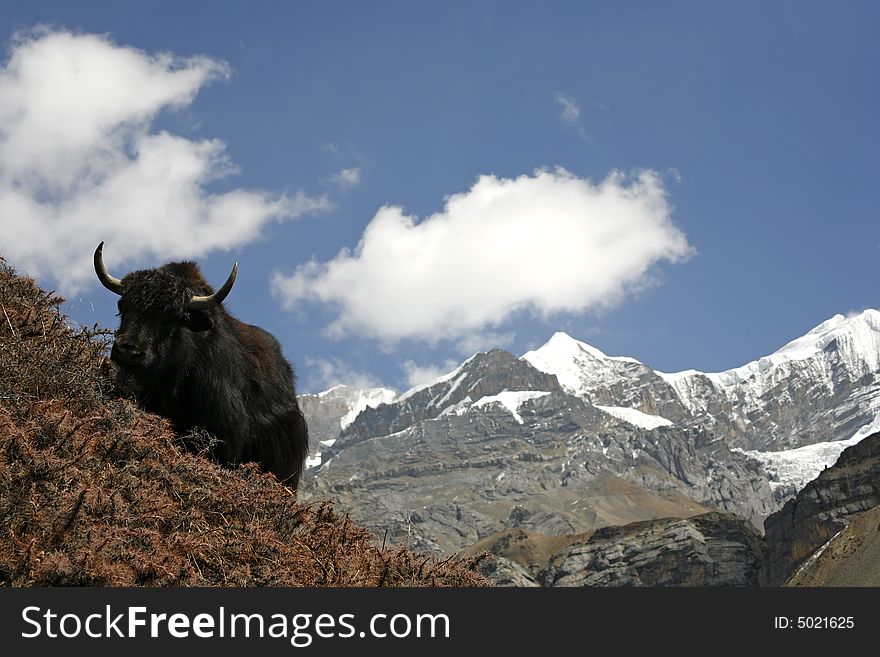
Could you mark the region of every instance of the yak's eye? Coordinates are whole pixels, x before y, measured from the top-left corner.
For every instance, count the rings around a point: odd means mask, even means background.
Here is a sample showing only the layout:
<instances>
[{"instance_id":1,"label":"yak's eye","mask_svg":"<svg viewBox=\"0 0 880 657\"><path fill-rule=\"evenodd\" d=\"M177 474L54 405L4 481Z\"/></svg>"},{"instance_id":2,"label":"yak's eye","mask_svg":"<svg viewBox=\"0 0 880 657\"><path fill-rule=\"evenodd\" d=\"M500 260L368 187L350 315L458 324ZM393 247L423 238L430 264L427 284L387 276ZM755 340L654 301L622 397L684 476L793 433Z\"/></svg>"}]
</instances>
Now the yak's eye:
<instances>
[{"instance_id":1,"label":"yak's eye","mask_svg":"<svg viewBox=\"0 0 880 657\"><path fill-rule=\"evenodd\" d=\"M212 328L214 324L213 321L208 313L200 311L190 311L185 317L184 325L194 332L201 332L206 331Z\"/></svg>"},{"instance_id":2,"label":"yak's eye","mask_svg":"<svg viewBox=\"0 0 880 657\"><path fill-rule=\"evenodd\" d=\"M116 316L121 316L122 308L122 306L121 299L117 301L117 311Z\"/></svg>"}]
</instances>

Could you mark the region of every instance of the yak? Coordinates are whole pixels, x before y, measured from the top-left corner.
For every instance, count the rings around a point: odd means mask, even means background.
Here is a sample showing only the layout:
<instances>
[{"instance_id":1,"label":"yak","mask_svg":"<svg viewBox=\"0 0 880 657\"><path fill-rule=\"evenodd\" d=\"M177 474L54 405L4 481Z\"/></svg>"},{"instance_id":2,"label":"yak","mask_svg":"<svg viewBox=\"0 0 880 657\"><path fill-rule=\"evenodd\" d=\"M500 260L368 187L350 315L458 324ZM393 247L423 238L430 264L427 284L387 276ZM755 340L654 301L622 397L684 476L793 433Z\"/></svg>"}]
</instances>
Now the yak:
<instances>
[{"instance_id":1,"label":"yak","mask_svg":"<svg viewBox=\"0 0 880 657\"><path fill-rule=\"evenodd\" d=\"M121 279L111 276L104 267L102 241L94 252L94 266L99 281L117 296L120 322L111 351L110 360L115 364L123 389L135 397L146 410L165 416L179 433L201 428L217 439L210 449L210 456L222 465L231 466L255 461L289 487L296 489L308 451L308 427L296 399L294 370L282 354L279 342L264 329L238 321L222 305L232 288L239 270L236 262L224 285L215 293L194 262L172 262L157 268L131 272Z\"/></svg>"}]
</instances>

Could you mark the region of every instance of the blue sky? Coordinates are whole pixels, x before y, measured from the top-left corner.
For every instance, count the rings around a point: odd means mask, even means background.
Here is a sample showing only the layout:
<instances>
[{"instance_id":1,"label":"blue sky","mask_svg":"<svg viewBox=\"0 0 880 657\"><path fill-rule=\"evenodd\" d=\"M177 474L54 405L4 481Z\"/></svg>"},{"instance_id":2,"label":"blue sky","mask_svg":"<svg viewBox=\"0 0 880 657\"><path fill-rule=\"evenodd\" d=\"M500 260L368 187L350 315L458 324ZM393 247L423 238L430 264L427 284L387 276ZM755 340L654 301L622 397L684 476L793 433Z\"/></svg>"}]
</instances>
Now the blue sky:
<instances>
[{"instance_id":1,"label":"blue sky","mask_svg":"<svg viewBox=\"0 0 880 657\"><path fill-rule=\"evenodd\" d=\"M218 286L237 259L241 275L226 305L238 316L277 335L299 373L300 391L317 391L337 381L381 383L399 389L493 344L524 354L561 329L611 354L633 356L663 371L728 369L770 352L834 314L880 306L875 263L880 253L879 8L872 2L350 2L2 3L0 34L4 47L0 108L0 254L69 298L68 312L77 322L115 326L115 299L88 276L91 252L99 240L116 275L176 258L195 258ZM110 67L93 78L85 106L57 99L81 55L83 66Z\"/></svg>"}]
</instances>

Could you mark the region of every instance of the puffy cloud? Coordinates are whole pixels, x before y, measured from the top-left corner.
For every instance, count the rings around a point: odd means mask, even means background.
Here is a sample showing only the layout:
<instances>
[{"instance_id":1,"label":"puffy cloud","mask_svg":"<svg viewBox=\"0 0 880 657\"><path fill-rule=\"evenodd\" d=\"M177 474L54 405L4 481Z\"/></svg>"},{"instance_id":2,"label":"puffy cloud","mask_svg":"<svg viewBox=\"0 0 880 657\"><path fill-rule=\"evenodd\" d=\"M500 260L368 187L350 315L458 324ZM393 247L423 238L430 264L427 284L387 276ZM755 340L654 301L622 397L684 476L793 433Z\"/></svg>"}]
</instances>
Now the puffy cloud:
<instances>
[{"instance_id":1,"label":"puffy cloud","mask_svg":"<svg viewBox=\"0 0 880 657\"><path fill-rule=\"evenodd\" d=\"M106 240L108 266L130 259L196 257L217 249L227 249L256 239L264 224L326 207L327 200L304 195L280 196L257 190L236 189L210 194L205 185L234 172L221 140L194 141L162 131L150 132L151 123L162 110L186 107L203 85L229 75L227 64L201 56L182 58L166 53L154 55L115 44L108 37L60 31L39 30L16 36L8 59L0 70L0 242L5 257L34 276L52 275L66 292L74 291L94 278L89 255L99 241Z\"/></svg>"},{"instance_id":2,"label":"puffy cloud","mask_svg":"<svg viewBox=\"0 0 880 657\"><path fill-rule=\"evenodd\" d=\"M616 305L630 292L646 284L651 266L660 261L677 262L693 253L684 234L672 223L671 210L660 176L652 171L641 171L631 179L616 171L596 185L559 168L508 179L485 174L469 190L447 198L444 209L420 222L396 206L383 206L369 223L354 251L344 249L328 262L309 261L290 274L275 273L272 288L288 310L309 302L328 304L338 314L327 330L333 337L356 333L390 344L408 337L427 341L452 340L465 345L503 324L516 312L527 311L546 318L556 313L576 313Z\"/></svg>"}]
</instances>

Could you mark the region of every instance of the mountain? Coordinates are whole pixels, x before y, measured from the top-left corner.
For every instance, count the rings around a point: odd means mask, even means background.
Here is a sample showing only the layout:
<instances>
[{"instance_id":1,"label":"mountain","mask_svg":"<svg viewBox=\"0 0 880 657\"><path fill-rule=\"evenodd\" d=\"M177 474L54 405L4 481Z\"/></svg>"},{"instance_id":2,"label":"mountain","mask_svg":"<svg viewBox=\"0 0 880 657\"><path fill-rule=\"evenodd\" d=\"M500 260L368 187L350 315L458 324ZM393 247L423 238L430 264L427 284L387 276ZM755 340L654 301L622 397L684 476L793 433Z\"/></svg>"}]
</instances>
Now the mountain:
<instances>
[{"instance_id":1,"label":"mountain","mask_svg":"<svg viewBox=\"0 0 880 657\"><path fill-rule=\"evenodd\" d=\"M687 517L715 508L741 512L758 525L772 509L770 488L759 465L712 436L665 423L645 429L643 411L635 424L564 390L556 377L503 350L477 354L451 373L426 386L405 393L391 403L365 409L324 453L325 460L307 479L315 496L331 498L386 538L438 553L454 552L490 534L513 525L548 534L577 533L601 527L670 516Z\"/></svg>"},{"instance_id":2,"label":"mountain","mask_svg":"<svg viewBox=\"0 0 880 657\"><path fill-rule=\"evenodd\" d=\"M689 418L690 414L679 398L675 389L658 373L635 359L626 357L609 357L596 348L577 340L562 332L556 332L545 345L538 349L525 354L522 359L541 371L555 376L564 390L593 404L615 408L635 409L649 416L666 420L665 424L681 423Z\"/></svg>"},{"instance_id":3,"label":"mountain","mask_svg":"<svg viewBox=\"0 0 880 657\"><path fill-rule=\"evenodd\" d=\"M440 554L452 554L507 529L552 536L577 535L606 527L671 518L691 518L714 510L737 514L763 530L764 519L837 458L844 448L861 440L880 411L880 312L869 310L857 315L834 317L770 355L726 372L659 372L633 358L609 355L564 333L555 333L545 345L518 357L500 349L474 355L447 374L378 405L367 406L322 449L321 463L310 470L300 494L331 498L384 539ZM500 562L504 577L523 583L535 574L516 571L519 565Z\"/></svg>"},{"instance_id":4,"label":"mountain","mask_svg":"<svg viewBox=\"0 0 880 657\"><path fill-rule=\"evenodd\" d=\"M729 437L732 446L748 449L778 450L849 438L861 427L873 421L880 411L880 315L877 310L868 310L850 317L837 315L770 355L738 368L715 374L689 372L667 375L683 402L697 415L703 409L708 389L720 392L730 410L724 420L732 430Z\"/></svg>"},{"instance_id":5,"label":"mountain","mask_svg":"<svg viewBox=\"0 0 880 657\"><path fill-rule=\"evenodd\" d=\"M566 390L612 412L642 412L654 417L641 419L650 423L666 421L722 437L729 446L760 463L767 470L778 504L788 498L826 467L832 465L843 449L864 437L868 426L880 415L880 312L870 309L851 316L836 315L768 356L724 372L708 373L691 370L675 373L658 372L632 358L607 356L598 349L557 332L543 347L522 356L542 371L555 374Z\"/></svg>"}]
</instances>

